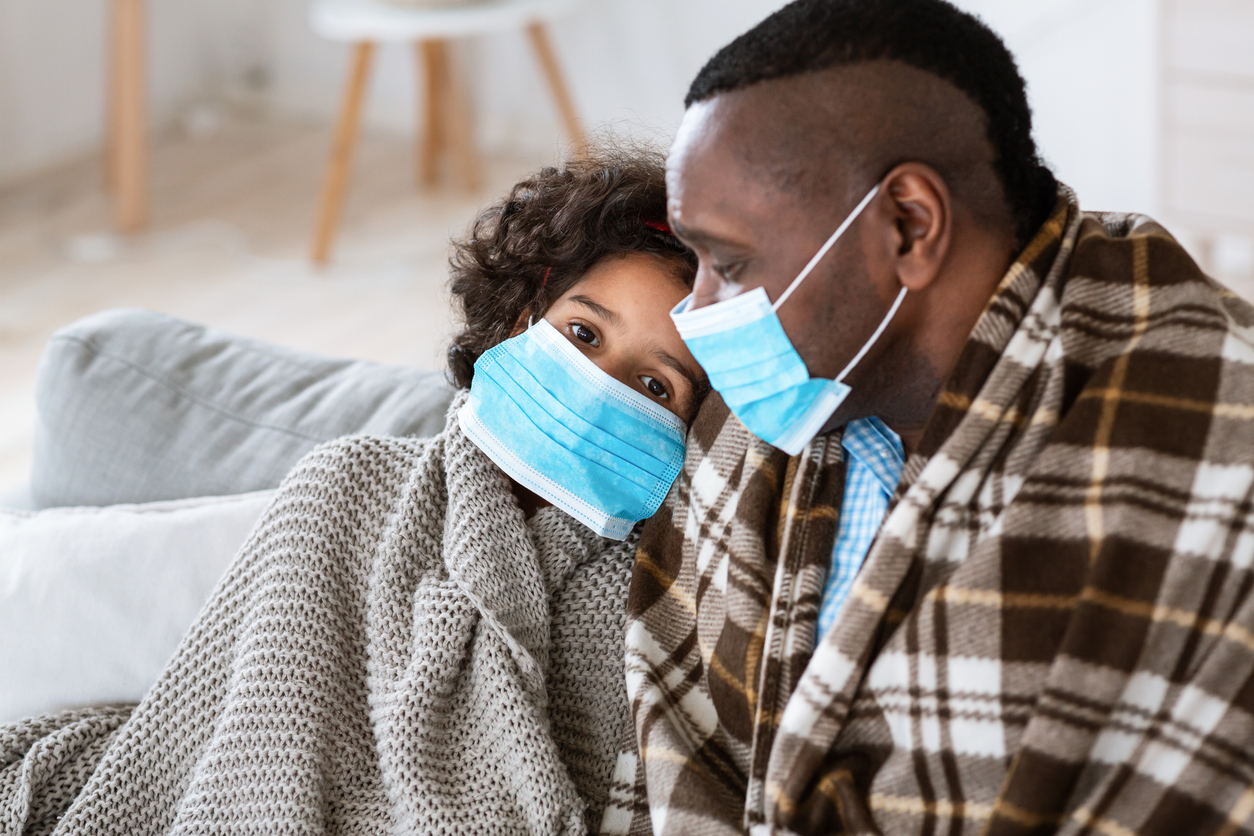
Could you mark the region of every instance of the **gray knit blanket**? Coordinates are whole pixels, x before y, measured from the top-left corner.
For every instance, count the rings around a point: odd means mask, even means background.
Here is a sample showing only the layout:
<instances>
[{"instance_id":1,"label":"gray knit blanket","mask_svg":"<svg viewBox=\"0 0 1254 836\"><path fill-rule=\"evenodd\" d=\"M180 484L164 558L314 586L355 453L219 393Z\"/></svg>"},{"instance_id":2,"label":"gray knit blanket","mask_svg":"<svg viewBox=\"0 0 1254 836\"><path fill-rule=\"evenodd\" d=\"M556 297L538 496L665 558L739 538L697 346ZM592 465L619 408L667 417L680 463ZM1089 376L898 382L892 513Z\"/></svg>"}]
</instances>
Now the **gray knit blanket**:
<instances>
[{"instance_id":1,"label":"gray knit blanket","mask_svg":"<svg viewBox=\"0 0 1254 836\"><path fill-rule=\"evenodd\" d=\"M625 601L635 540L605 541L554 507L524 520L503 474L462 435L455 420L431 441L355 436L322 446L306 456L290 475L152 690L135 706L100 707L40 717L0 728L0 834L205 834L420 833L567 834L622 830L614 822L640 822L637 767L623 672Z\"/></svg>"}]
</instances>

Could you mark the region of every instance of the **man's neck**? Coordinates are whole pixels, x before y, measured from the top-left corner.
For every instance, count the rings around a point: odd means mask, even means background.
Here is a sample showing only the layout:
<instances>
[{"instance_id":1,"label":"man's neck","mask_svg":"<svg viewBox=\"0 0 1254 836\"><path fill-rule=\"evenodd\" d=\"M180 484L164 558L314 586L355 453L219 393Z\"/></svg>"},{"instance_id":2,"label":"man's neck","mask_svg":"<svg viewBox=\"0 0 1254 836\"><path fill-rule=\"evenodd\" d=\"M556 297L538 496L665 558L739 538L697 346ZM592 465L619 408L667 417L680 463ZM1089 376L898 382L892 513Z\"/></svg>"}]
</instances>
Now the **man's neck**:
<instances>
[{"instance_id":1,"label":"man's neck","mask_svg":"<svg viewBox=\"0 0 1254 836\"><path fill-rule=\"evenodd\" d=\"M945 385L953 373L974 329L1020 250L1010 231L999 232L968 222L955 237L950 257L941 273L928 289L916 327L909 336L909 353L915 358L909 376L911 390L903 399L903 409L882 417L902 439L907 449L916 450Z\"/></svg>"},{"instance_id":2,"label":"man's neck","mask_svg":"<svg viewBox=\"0 0 1254 836\"><path fill-rule=\"evenodd\" d=\"M854 391L848 401L833 415L826 428L834 428L856 418L874 415L884 421L901 439L908 455L918 448L944 384L952 374L974 328L1018 253L1012 237L967 224L955 241L945 268L932 284L915 299L909 316L902 319L897 335L874 362L867 363L855 380L849 381Z\"/></svg>"}]
</instances>

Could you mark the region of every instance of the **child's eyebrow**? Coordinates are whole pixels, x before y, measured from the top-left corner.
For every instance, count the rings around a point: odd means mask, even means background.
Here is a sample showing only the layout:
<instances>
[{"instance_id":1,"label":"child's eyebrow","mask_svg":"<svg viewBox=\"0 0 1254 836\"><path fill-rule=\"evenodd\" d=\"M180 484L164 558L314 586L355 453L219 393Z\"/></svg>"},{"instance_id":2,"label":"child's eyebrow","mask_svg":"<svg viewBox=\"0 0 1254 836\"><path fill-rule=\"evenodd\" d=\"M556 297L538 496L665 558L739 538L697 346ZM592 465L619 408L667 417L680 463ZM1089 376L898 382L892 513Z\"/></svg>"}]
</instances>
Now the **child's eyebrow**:
<instances>
[{"instance_id":1,"label":"child's eyebrow","mask_svg":"<svg viewBox=\"0 0 1254 836\"><path fill-rule=\"evenodd\" d=\"M621 325L621 319L618 314L586 296L578 295L569 297L569 301L580 304L597 314L612 324L617 325Z\"/></svg>"},{"instance_id":2,"label":"child's eyebrow","mask_svg":"<svg viewBox=\"0 0 1254 836\"><path fill-rule=\"evenodd\" d=\"M685 364L673 355L660 348L656 348L651 352L659 362L683 376L689 382L691 389L694 394L700 390L701 382Z\"/></svg>"}]
</instances>

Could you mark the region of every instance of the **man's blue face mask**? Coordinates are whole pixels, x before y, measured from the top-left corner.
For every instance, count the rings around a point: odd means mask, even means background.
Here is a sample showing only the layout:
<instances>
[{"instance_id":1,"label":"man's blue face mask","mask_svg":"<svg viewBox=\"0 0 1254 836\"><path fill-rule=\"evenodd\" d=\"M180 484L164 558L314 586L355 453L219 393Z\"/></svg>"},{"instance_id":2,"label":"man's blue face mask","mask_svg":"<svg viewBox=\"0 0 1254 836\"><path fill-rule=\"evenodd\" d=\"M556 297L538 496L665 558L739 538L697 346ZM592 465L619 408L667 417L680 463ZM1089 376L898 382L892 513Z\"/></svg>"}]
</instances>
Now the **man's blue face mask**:
<instances>
[{"instance_id":1,"label":"man's blue face mask","mask_svg":"<svg viewBox=\"0 0 1254 836\"><path fill-rule=\"evenodd\" d=\"M601 370L544 319L486 352L476 361L470 397L459 413L459 422L466 435L511 478L581 521L604 538L625 539L637 522L654 515L684 464L686 426L677 416Z\"/></svg>"},{"instance_id":2,"label":"man's blue face mask","mask_svg":"<svg viewBox=\"0 0 1254 836\"><path fill-rule=\"evenodd\" d=\"M783 329L776 312L806 278L879 191L877 184L839 227L773 305L763 287L696 310L690 310L691 295L681 302L670 315L691 353L708 375L709 381L738 419L756 436L791 455L797 455L820 430L852 390L843 381L884 332L908 292L903 287L885 318L864 346L834 380L813 378Z\"/></svg>"}]
</instances>

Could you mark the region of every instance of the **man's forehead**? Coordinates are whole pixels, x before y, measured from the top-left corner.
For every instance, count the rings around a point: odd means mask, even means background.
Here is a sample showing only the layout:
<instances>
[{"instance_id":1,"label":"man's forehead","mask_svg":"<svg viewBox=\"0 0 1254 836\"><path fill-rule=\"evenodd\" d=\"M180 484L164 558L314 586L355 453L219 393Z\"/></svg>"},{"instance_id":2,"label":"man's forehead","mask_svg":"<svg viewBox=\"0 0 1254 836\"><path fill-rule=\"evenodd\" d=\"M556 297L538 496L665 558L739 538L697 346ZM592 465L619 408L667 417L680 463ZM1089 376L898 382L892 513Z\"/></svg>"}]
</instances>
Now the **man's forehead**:
<instances>
[{"instance_id":1,"label":"man's forehead","mask_svg":"<svg viewBox=\"0 0 1254 836\"><path fill-rule=\"evenodd\" d=\"M670 189L680 189L708 181L721 184L742 184L748 180L762 180L764 163L779 156L779 137L764 129L763 113L754 109L754 102L742 97L738 92L733 94L720 95L711 100L695 103L687 109L678 129L667 160L667 182Z\"/></svg>"},{"instance_id":2,"label":"man's forehead","mask_svg":"<svg viewBox=\"0 0 1254 836\"><path fill-rule=\"evenodd\" d=\"M701 138L745 144L768 144L793 131L820 129L835 118L851 116L850 83L859 74L854 67L839 67L799 75L767 80L734 90L719 93L709 99L693 103L685 112L676 139L692 140Z\"/></svg>"},{"instance_id":3,"label":"man's forehead","mask_svg":"<svg viewBox=\"0 0 1254 836\"><path fill-rule=\"evenodd\" d=\"M723 111L725 107L718 97L712 100L695 103L686 110L678 128L667 159L667 177L672 177L694 165L699 165L710 157L726 151L729 125Z\"/></svg>"},{"instance_id":4,"label":"man's forehead","mask_svg":"<svg viewBox=\"0 0 1254 836\"><path fill-rule=\"evenodd\" d=\"M718 217L718 226L736 219L758 225L763 218L804 203L809 191L796 186L814 166L824 165L816 148L831 151L825 142L807 142L803 133L783 125L778 104L766 83L694 103L685 113L668 157L666 178L670 213L679 226L704 228ZM830 175L823 178L826 183L833 179Z\"/></svg>"},{"instance_id":5,"label":"man's forehead","mask_svg":"<svg viewBox=\"0 0 1254 836\"><path fill-rule=\"evenodd\" d=\"M713 237L722 240L734 240L742 237L745 216L754 214L754 207L766 198L766 190L756 183L743 155L739 151L740 139L721 116L722 102L716 101L695 103L686 113L668 158L666 175L668 211L678 233L689 235L691 240Z\"/></svg>"},{"instance_id":6,"label":"man's forehead","mask_svg":"<svg viewBox=\"0 0 1254 836\"><path fill-rule=\"evenodd\" d=\"M838 149L848 149L855 132L850 117L858 105L847 100L840 77L847 74L847 67L761 82L739 89L718 94L710 99L692 104L683 115L668 161L668 171L713 168L728 174L734 173L742 180L753 180L756 187L787 187L803 171L828 163L844 170L844 154L833 154Z\"/></svg>"}]
</instances>

